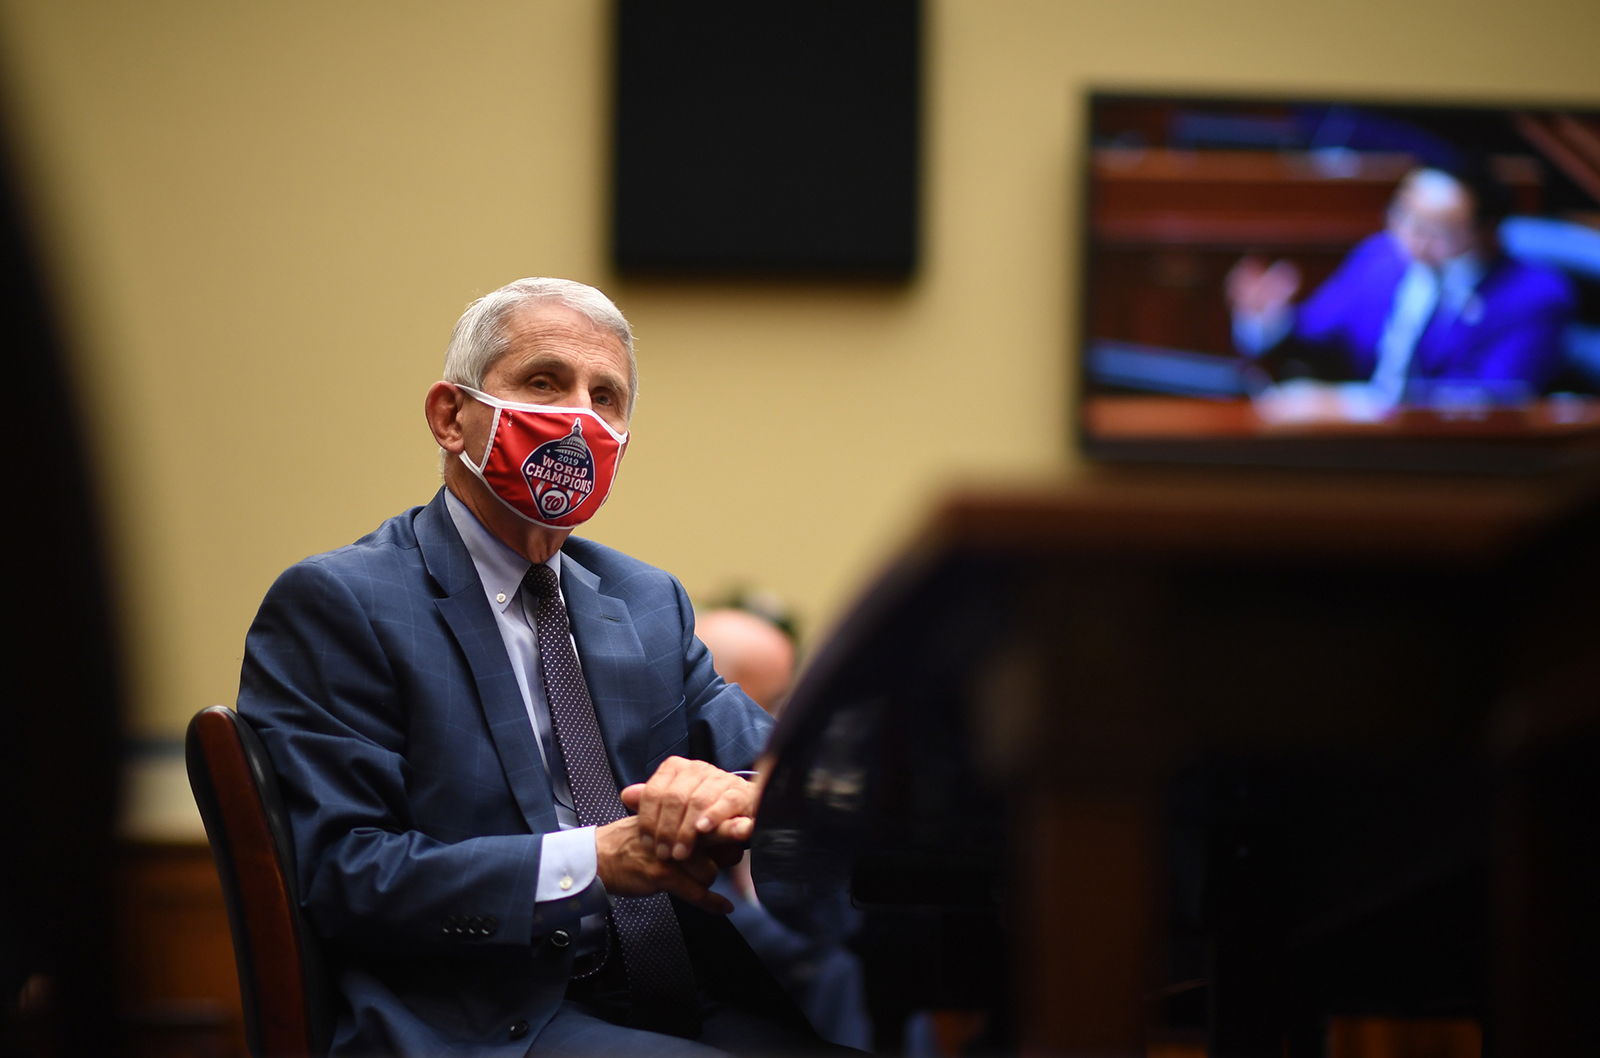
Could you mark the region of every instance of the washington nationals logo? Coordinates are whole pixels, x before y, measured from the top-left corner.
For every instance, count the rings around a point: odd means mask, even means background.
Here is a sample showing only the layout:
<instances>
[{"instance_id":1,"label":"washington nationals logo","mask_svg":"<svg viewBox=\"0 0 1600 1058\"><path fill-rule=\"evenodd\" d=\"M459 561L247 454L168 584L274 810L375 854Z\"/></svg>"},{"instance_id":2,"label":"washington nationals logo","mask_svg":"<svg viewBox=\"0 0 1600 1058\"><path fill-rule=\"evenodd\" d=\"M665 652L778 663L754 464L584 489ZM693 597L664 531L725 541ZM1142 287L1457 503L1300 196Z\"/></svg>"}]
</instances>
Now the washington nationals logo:
<instances>
[{"instance_id":1,"label":"washington nationals logo","mask_svg":"<svg viewBox=\"0 0 1600 1058\"><path fill-rule=\"evenodd\" d=\"M596 470L594 458L583 437L581 422L575 422L567 437L540 445L524 461L521 469L539 510L545 517L553 519L566 515L584 502L595 489Z\"/></svg>"}]
</instances>

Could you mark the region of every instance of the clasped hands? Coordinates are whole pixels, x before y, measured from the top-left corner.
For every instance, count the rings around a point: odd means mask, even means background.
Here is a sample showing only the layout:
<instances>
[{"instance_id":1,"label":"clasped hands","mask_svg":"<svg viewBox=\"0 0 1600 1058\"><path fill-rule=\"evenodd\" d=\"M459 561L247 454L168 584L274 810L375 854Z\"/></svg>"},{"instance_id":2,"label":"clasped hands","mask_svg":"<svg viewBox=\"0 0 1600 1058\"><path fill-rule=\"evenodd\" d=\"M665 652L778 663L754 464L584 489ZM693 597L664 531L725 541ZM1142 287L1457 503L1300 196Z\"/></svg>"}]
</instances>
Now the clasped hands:
<instances>
[{"instance_id":1,"label":"clasped hands","mask_svg":"<svg viewBox=\"0 0 1600 1058\"><path fill-rule=\"evenodd\" d=\"M630 785L620 792L624 806L636 814L596 829L597 871L606 890L616 896L644 896L663 891L713 913L728 914L733 904L709 889L719 868L737 863L752 832L761 786L707 763L675 756L667 758L646 783Z\"/></svg>"}]
</instances>

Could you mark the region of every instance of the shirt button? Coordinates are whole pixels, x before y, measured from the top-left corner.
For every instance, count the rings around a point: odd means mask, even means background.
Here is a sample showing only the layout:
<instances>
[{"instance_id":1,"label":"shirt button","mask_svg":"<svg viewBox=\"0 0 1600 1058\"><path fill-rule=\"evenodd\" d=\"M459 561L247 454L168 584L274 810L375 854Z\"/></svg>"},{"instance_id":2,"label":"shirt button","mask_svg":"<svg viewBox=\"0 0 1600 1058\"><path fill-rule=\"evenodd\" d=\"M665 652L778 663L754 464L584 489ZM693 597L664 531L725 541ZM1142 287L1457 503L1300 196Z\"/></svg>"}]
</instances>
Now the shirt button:
<instances>
[{"instance_id":1,"label":"shirt button","mask_svg":"<svg viewBox=\"0 0 1600 1058\"><path fill-rule=\"evenodd\" d=\"M507 597L505 593L497 593L496 597L496 602L502 604L506 602Z\"/></svg>"},{"instance_id":2,"label":"shirt button","mask_svg":"<svg viewBox=\"0 0 1600 1058\"><path fill-rule=\"evenodd\" d=\"M529 1024L524 1020L519 1020L509 1025L509 1037L513 1040L518 1040L526 1036L529 1030Z\"/></svg>"},{"instance_id":3,"label":"shirt button","mask_svg":"<svg viewBox=\"0 0 1600 1058\"><path fill-rule=\"evenodd\" d=\"M562 890L569 890L573 884L573 879L569 876L565 876L559 880L559 885Z\"/></svg>"}]
</instances>

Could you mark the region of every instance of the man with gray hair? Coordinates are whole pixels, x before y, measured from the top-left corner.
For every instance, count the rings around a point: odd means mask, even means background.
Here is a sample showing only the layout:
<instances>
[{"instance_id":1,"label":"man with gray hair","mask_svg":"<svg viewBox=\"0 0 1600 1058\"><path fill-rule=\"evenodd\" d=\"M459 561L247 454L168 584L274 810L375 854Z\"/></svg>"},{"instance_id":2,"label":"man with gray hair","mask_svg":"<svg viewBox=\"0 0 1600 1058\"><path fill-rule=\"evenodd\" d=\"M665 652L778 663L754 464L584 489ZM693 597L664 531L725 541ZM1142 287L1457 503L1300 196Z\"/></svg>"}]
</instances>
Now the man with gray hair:
<instances>
[{"instance_id":1,"label":"man with gray hair","mask_svg":"<svg viewBox=\"0 0 1600 1058\"><path fill-rule=\"evenodd\" d=\"M444 486L429 504L402 513L352 545L296 563L271 588L247 637L238 707L268 745L291 816L302 904L334 963L344 1003L331 1048L334 1054L707 1054L815 1050L824 1047L722 916L732 907L708 886L750 835L760 791L754 766L772 722L739 688L723 683L693 631L693 609L674 577L571 533L605 501L628 443L637 382L630 325L601 291L562 279L522 279L477 300L455 325L442 378L426 393L425 417L443 456Z\"/></svg>"}]
</instances>

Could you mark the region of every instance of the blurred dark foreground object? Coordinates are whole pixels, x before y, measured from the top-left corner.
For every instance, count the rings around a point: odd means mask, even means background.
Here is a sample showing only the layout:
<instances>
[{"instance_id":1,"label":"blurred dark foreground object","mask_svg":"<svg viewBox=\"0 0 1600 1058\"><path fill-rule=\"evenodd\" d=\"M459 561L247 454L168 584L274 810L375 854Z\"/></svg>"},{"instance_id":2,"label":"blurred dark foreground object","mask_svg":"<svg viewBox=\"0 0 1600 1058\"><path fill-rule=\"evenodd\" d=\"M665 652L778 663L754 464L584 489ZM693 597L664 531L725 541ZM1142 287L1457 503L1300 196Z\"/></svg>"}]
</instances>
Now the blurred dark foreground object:
<instances>
[{"instance_id":1,"label":"blurred dark foreground object","mask_svg":"<svg viewBox=\"0 0 1600 1058\"><path fill-rule=\"evenodd\" d=\"M868 919L859 941L879 1050L898 1050L908 1011L981 1012L965 1053L1211 1054L1215 1058L1381 1053L1477 1053L1534 1057L1600 1054L1600 648L1600 506L1593 480L1099 472L1048 492L956 497L864 597L803 674L773 740L778 755L754 840L754 876L763 904L782 920L802 923L845 888Z\"/></svg>"},{"instance_id":2,"label":"blurred dark foreground object","mask_svg":"<svg viewBox=\"0 0 1600 1058\"><path fill-rule=\"evenodd\" d=\"M13 172L6 129L0 128L0 366L13 398L9 424L18 443L9 466L5 515L0 521L0 803L5 805L0 831L0 1052L40 1056L111 1055L116 1049L111 897L120 689L92 477L87 466L83 428L55 318Z\"/></svg>"}]
</instances>

